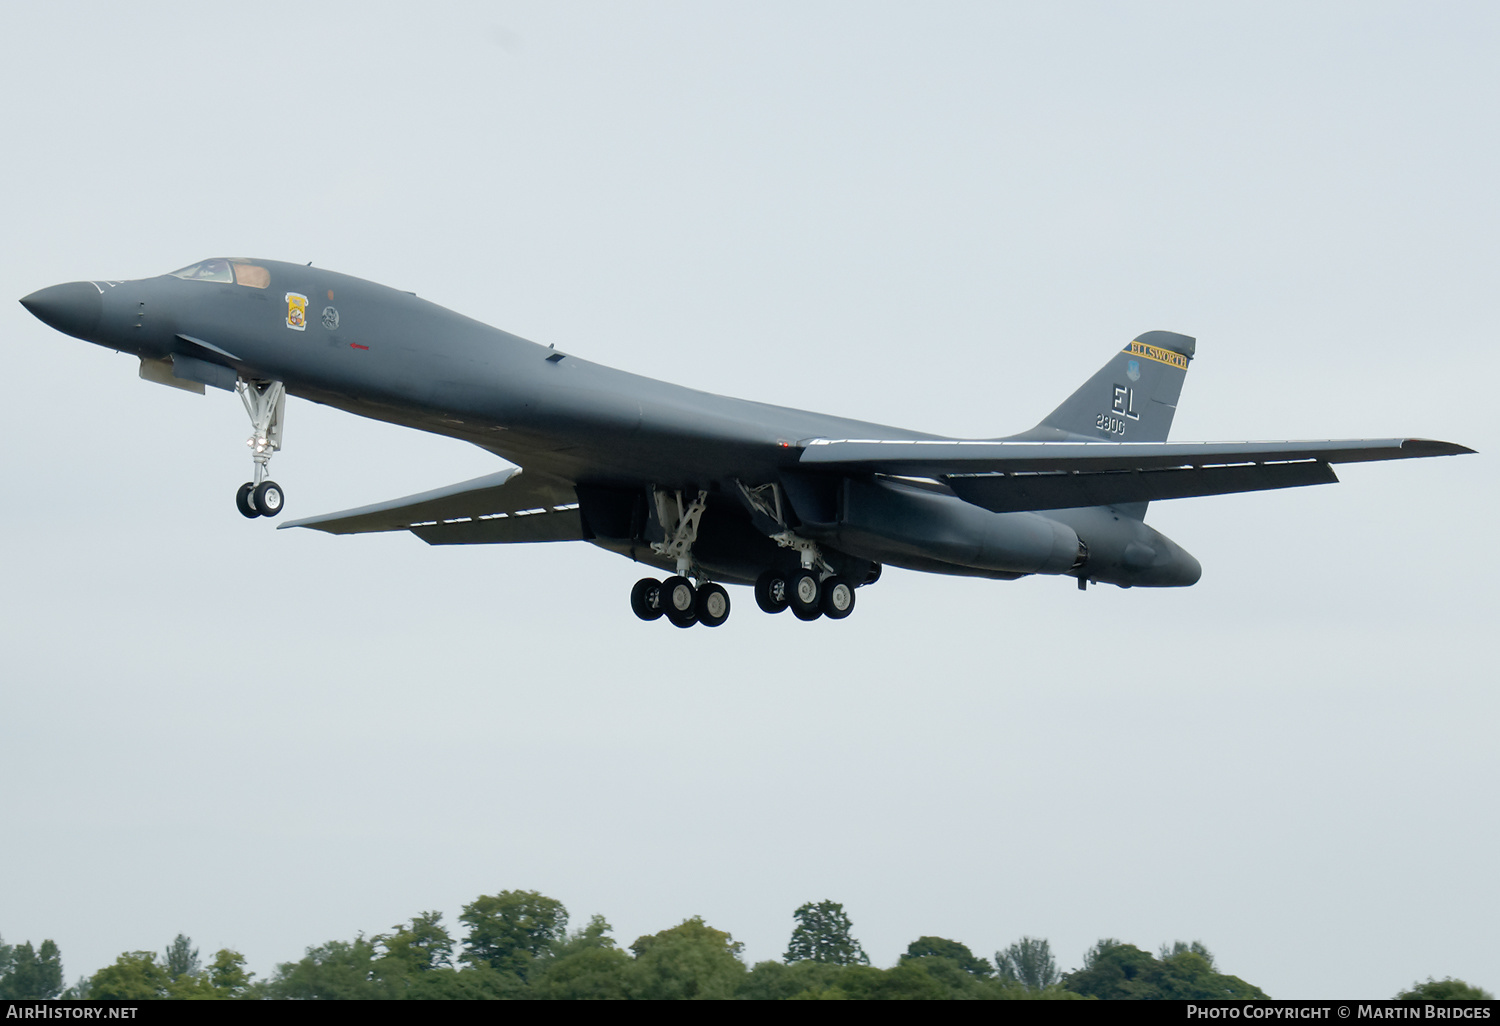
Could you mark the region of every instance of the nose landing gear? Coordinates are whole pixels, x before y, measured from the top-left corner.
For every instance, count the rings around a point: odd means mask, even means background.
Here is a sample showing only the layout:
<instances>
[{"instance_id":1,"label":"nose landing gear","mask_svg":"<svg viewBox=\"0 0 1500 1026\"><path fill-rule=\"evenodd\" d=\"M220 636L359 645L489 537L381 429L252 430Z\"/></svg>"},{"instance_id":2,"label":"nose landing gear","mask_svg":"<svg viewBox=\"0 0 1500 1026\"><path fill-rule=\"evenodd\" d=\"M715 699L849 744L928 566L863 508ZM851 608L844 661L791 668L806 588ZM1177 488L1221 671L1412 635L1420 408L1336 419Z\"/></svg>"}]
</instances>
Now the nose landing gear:
<instances>
[{"instance_id":1,"label":"nose landing gear","mask_svg":"<svg viewBox=\"0 0 1500 1026\"><path fill-rule=\"evenodd\" d=\"M240 486L236 495L236 506L246 518L273 517L280 513L284 505L284 493L278 484L267 479L269 459L281 446L286 390L282 381L248 381L240 378L235 384L251 421L253 432L247 443L251 450L254 467L253 480Z\"/></svg>"}]
</instances>

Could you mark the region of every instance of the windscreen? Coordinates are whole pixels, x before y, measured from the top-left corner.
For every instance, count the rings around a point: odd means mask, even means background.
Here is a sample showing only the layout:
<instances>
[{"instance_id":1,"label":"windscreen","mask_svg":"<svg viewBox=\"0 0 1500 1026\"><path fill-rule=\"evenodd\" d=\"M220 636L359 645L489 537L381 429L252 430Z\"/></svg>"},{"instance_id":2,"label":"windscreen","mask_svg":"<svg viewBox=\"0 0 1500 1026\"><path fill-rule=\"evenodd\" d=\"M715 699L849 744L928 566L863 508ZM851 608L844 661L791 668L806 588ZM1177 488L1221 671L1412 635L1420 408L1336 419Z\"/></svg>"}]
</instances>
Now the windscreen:
<instances>
[{"instance_id":1,"label":"windscreen","mask_svg":"<svg viewBox=\"0 0 1500 1026\"><path fill-rule=\"evenodd\" d=\"M203 261L171 272L172 276L188 280L209 281L232 283L234 279L231 272L230 263L227 259L217 258Z\"/></svg>"},{"instance_id":2,"label":"windscreen","mask_svg":"<svg viewBox=\"0 0 1500 1026\"><path fill-rule=\"evenodd\" d=\"M236 282L243 286L263 289L268 287L270 280L269 272L265 267L238 261L233 261L232 266Z\"/></svg>"},{"instance_id":3,"label":"windscreen","mask_svg":"<svg viewBox=\"0 0 1500 1026\"><path fill-rule=\"evenodd\" d=\"M222 258L213 258L173 271L170 275L187 280L233 283L252 288L266 289L270 282L270 275L265 267L239 260L230 260Z\"/></svg>"}]
</instances>

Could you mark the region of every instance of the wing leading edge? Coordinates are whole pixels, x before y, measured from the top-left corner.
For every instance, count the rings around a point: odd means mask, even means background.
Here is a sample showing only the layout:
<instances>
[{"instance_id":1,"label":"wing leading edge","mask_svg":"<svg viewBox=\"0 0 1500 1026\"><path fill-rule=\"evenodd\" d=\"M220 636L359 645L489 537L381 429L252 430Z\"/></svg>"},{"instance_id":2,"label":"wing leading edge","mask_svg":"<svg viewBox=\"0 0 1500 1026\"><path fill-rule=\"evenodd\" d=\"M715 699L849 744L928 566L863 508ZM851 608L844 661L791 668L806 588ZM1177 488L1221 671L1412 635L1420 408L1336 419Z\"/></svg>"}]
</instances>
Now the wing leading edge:
<instances>
[{"instance_id":1,"label":"wing leading edge","mask_svg":"<svg viewBox=\"0 0 1500 1026\"><path fill-rule=\"evenodd\" d=\"M430 544L482 544L581 540L585 537L573 487L567 481L512 469L410 496L344 511L291 521L280 528L307 527L336 535L408 530Z\"/></svg>"},{"instance_id":2,"label":"wing leading edge","mask_svg":"<svg viewBox=\"0 0 1500 1026\"><path fill-rule=\"evenodd\" d=\"M1140 443L926 440L842 440L814 439L804 442L799 464L822 469L942 478L961 499L997 512L1074 508L1272 489L1337 482L1331 464L1465 454L1474 450L1449 442L1409 438L1401 439L1250 442Z\"/></svg>"}]
</instances>

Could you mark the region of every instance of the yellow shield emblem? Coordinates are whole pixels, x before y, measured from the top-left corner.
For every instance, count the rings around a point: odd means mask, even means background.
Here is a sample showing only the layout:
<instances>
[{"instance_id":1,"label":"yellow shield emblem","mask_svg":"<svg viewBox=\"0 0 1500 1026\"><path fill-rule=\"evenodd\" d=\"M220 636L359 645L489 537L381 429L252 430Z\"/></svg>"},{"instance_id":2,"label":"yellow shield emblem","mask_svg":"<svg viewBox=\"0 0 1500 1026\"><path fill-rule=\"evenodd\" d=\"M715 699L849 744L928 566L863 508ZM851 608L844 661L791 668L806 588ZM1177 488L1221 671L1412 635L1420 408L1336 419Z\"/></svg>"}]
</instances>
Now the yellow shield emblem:
<instances>
[{"instance_id":1,"label":"yellow shield emblem","mask_svg":"<svg viewBox=\"0 0 1500 1026\"><path fill-rule=\"evenodd\" d=\"M306 327L306 321L307 297L301 294L288 292L286 296L287 305L286 326L292 330L304 331Z\"/></svg>"}]
</instances>

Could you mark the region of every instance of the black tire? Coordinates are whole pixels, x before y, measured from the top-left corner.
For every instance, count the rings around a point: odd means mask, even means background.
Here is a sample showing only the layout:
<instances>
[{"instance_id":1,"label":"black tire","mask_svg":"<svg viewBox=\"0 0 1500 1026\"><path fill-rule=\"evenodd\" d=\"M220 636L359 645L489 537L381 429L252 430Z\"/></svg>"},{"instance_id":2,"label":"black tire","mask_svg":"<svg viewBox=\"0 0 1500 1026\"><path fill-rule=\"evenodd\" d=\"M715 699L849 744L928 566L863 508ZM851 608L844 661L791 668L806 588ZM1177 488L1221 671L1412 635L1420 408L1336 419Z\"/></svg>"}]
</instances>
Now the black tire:
<instances>
[{"instance_id":1,"label":"black tire","mask_svg":"<svg viewBox=\"0 0 1500 1026\"><path fill-rule=\"evenodd\" d=\"M821 610L819 601L822 591L818 575L810 570L799 570L788 579L788 596L791 608L795 611L807 612Z\"/></svg>"},{"instance_id":2,"label":"black tire","mask_svg":"<svg viewBox=\"0 0 1500 1026\"><path fill-rule=\"evenodd\" d=\"M722 586L710 583L698 589L695 604L698 622L707 627L716 627L723 624L728 619L730 611L730 601L728 593Z\"/></svg>"},{"instance_id":3,"label":"black tire","mask_svg":"<svg viewBox=\"0 0 1500 1026\"><path fill-rule=\"evenodd\" d=\"M813 621L819 618L823 615L821 609L816 607L810 610L803 609L794 604L790 607L795 617L802 621L808 622Z\"/></svg>"},{"instance_id":4,"label":"black tire","mask_svg":"<svg viewBox=\"0 0 1500 1026\"><path fill-rule=\"evenodd\" d=\"M632 588L630 602L633 611L642 621L652 621L662 616L663 610L661 600L661 582L652 578L646 578L637 582Z\"/></svg>"},{"instance_id":5,"label":"black tire","mask_svg":"<svg viewBox=\"0 0 1500 1026\"><path fill-rule=\"evenodd\" d=\"M236 505L240 513L247 518L258 518L260 514L253 504L253 498L254 484L246 482L238 489L236 495Z\"/></svg>"},{"instance_id":6,"label":"black tire","mask_svg":"<svg viewBox=\"0 0 1500 1026\"><path fill-rule=\"evenodd\" d=\"M697 593L690 581L680 576L673 576L662 582L660 590L661 605L666 618L676 626L686 628L696 622Z\"/></svg>"},{"instance_id":7,"label":"black tire","mask_svg":"<svg viewBox=\"0 0 1500 1026\"><path fill-rule=\"evenodd\" d=\"M784 611L789 605L789 588L785 577L776 571L769 570L759 575L754 588L756 601L760 609L769 614L775 614Z\"/></svg>"},{"instance_id":8,"label":"black tire","mask_svg":"<svg viewBox=\"0 0 1500 1026\"><path fill-rule=\"evenodd\" d=\"M843 619L852 613L855 603L855 588L842 576L835 576L823 582L820 606L824 614L831 619Z\"/></svg>"},{"instance_id":9,"label":"black tire","mask_svg":"<svg viewBox=\"0 0 1500 1026\"><path fill-rule=\"evenodd\" d=\"M252 498L254 506L261 516L270 517L275 517L281 512L284 506L284 494L279 485L272 481L265 481L254 489Z\"/></svg>"}]
</instances>

